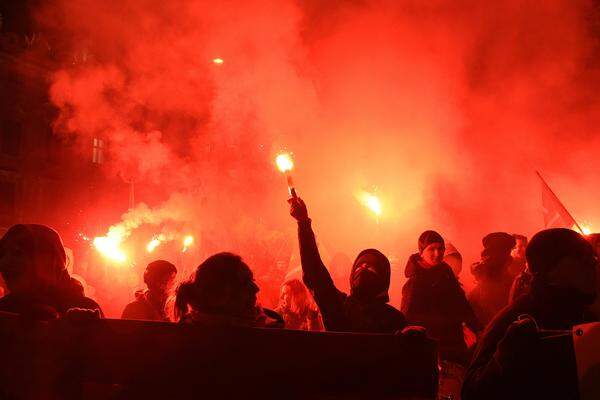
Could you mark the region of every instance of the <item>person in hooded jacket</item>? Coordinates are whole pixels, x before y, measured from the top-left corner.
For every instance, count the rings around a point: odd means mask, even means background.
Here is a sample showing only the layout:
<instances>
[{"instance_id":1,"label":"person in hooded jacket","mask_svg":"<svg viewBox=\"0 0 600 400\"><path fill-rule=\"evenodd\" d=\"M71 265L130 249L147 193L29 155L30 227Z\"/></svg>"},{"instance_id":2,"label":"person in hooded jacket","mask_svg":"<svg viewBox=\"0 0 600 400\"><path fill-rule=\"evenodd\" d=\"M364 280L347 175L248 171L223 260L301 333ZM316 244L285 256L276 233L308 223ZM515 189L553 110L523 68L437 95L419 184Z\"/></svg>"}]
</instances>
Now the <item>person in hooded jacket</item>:
<instances>
[{"instance_id":1,"label":"person in hooded jacket","mask_svg":"<svg viewBox=\"0 0 600 400\"><path fill-rule=\"evenodd\" d=\"M513 261L511 254L511 250L516 246L516 239L511 235L504 232L496 232L487 235L483 238L482 242L484 249L481 255L481 261L471 266L471 271L477 282L477 286L468 294L468 299L472 306L478 319L485 325L504 307L508 304L510 291L513 283L513 278L510 274L508 269Z\"/></svg>"},{"instance_id":2,"label":"person in hooded jacket","mask_svg":"<svg viewBox=\"0 0 600 400\"><path fill-rule=\"evenodd\" d=\"M42 319L53 319L66 315L70 309L93 310L99 316L103 316L99 305L93 300L84 296L81 284L70 277L66 267L66 255L61 238L57 232L47 226L32 224L18 224L10 228L0 241L0 271L8 289L9 293L0 299L0 311L34 315Z\"/></svg>"},{"instance_id":3,"label":"person in hooded jacket","mask_svg":"<svg viewBox=\"0 0 600 400\"><path fill-rule=\"evenodd\" d=\"M579 234L569 229L557 228L542 231L533 236L526 249L526 259L533 278L530 290L501 311L488 325L479 342L463 385L462 394L464 400L488 399L579 399L575 361L554 365L555 354L549 354L543 345L543 331L571 331L573 326L597 320L595 316L589 313L588 306L593 303L597 293L596 287L598 262L589 243ZM571 366L571 372L559 369ZM572 354L572 350L566 352Z\"/></svg>"},{"instance_id":4,"label":"person in hooded jacket","mask_svg":"<svg viewBox=\"0 0 600 400\"><path fill-rule=\"evenodd\" d=\"M311 292L322 316L325 329L329 331L383 333L394 333L405 328L407 324L405 317L400 311L388 304L389 299L388 292L390 281L390 264L388 258L376 249L367 249L360 252L353 264L350 275L350 295L344 293L337 289L327 269L321 259L305 203L298 197L289 198L290 213L297 221L302 270L304 283Z\"/></svg>"},{"instance_id":5,"label":"person in hooded jacket","mask_svg":"<svg viewBox=\"0 0 600 400\"><path fill-rule=\"evenodd\" d=\"M418 241L419 252L411 256L406 264L405 274L408 279L402 290L402 311L411 324L421 326L426 329L428 336L438 340L438 347L441 369L439 394L459 399L462 382L470 356L463 334L463 325L467 326L471 331L477 334L481 331L482 327L475 315L458 280L450 266L443 260L445 249L445 242L441 235L434 231L428 230L421 234Z\"/></svg>"},{"instance_id":6,"label":"person in hooded jacket","mask_svg":"<svg viewBox=\"0 0 600 400\"><path fill-rule=\"evenodd\" d=\"M402 311L411 324L425 327L429 335L439 341L440 358L458 363L466 367L469 358L463 334L463 323L474 333L479 333L483 328L474 313L459 282L449 265L443 261L445 246L444 240L440 234L434 231L425 231L420 236L418 242L419 253L413 254L409 259L406 266L405 274L408 279L402 290Z\"/></svg>"},{"instance_id":7,"label":"person in hooded jacket","mask_svg":"<svg viewBox=\"0 0 600 400\"><path fill-rule=\"evenodd\" d=\"M163 260L156 260L147 265L144 275L144 281L149 289L142 291L135 292L136 299L126 306L122 314L122 319L150 320L159 321L169 321L166 305L172 291L177 273L176 267L170 262Z\"/></svg>"}]
</instances>

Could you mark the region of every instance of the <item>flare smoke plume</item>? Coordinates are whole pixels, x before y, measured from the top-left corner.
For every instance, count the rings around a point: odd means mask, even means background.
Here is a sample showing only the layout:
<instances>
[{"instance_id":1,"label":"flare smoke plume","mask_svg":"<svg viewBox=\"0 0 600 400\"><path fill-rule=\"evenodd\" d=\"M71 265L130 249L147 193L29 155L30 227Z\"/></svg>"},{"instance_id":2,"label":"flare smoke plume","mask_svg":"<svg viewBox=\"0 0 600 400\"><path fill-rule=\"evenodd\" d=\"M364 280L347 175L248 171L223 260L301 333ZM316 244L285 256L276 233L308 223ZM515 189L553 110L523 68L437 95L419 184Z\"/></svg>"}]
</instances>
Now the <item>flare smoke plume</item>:
<instances>
[{"instance_id":1,"label":"flare smoke plume","mask_svg":"<svg viewBox=\"0 0 600 400\"><path fill-rule=\"evenodd\" d=\"M142 223L161 223L160 218L189 223L225 249L244 253L242 242L266 240L258 235L282 231L293 242L293 224L287 213L285 182L273 165L274 156L283 149L294 151L296 164L294 174L299 194L307 202L325 258L340 250L352 255L365 246L377 246L402 263L416 248L416 238L423 229L437 229L473 262L480 248L480 237L493 230L531 234L542 228L539 187L533 170L540 169L576 218L600 228L599 189L600 174L598 122L600 118L598 46L600 15L594 1L434 1L388 0L322 1L317 0L185 1L126 0L115 2L52 0L35 10L40 26L69 45L70 55L52 78L51 99L61 112L54 127L58 135L74 135L86 153L93 137L105 138L109 158L104 167L107 174L121 177L147 189L143 201L161 212L140 208L124 216L123 224L133 231ZM376 192L381 202L380 224L354 197L356 191Z\"/></svg>"}]
</instances>

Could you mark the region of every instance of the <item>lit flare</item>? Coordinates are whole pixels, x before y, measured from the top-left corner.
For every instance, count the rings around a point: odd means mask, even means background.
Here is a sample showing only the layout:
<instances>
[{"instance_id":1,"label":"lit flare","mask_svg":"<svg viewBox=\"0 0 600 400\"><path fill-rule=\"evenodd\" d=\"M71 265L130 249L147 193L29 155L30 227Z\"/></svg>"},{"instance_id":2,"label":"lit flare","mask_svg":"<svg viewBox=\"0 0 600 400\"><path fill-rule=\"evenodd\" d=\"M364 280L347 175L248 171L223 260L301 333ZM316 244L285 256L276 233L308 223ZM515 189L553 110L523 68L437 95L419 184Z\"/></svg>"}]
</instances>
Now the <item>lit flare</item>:
<instances>
[{"instance_id":1,"label":"lit flare","mask_svg":"<svg viewBox=\"0 0 600 400\"><path fill-rule=\"evenodd\" d=\"M183 247L182 252L186 252L189 248L189 247L193 245L194 241L194 237L190 235L188 235L184 237L183 242Z\"/></svg>"},{"instance_id":2,"label":"lit flare","mask_svg":"<svg viewBox=\"0 0 600 400\"><path fill-rule=\"evenodd\" d=\"M357 200L368 209L372 212L379 218L382 214L382 207L380 199L374 194L365 191L361 191L356 194Z\"/></svg>"},{"instance_id":3,"label":"lit flare","mask_svg":"<svg viewBox=\"0 0 600 400\"><path fill-rule=\"evenodd\" d=\"M294 167L294 163L289 153L282 153L276 156L276 164L278 168L282 173L286 173L290 172L293 168Z\"/></svg>"},{"instance_id":4,"label":"lit flare","mask_svg":"<svg viewBox=\"0 0 600 400\"><path fill-rule=\"evenodd\" d=\"M118 233L108 231L110 232L106 236L94 237L93 244L97 251L104 257L112 261L119 263L123 263L127 260L127 256L120 247L123 240L123 236Z\"/></svg>"},{"instance_id":5,"label":"lit flare","mask_svg":"<svg viewBox=\"0 0 600 400\"><path fill-rule=\"evenodd\" d=\"M593 231L592 227L588 224L580 224L581 228L582 234L586 236L592 234L593 232Z\"/></svg>"},{"instance_id":6,"label":"lit flare","mask_svg":"<svg viewBox=\"0 0 600 400\"><path fill-rule=\"evenodd\" d=\"M275 160L277 167L280 172L284 173L286 177L289 194L294 198L298 197L297 196L292 176L291 176L290 172L294 167L294 163L290 153L280 153Z\"/></svg>"}]
</instances>

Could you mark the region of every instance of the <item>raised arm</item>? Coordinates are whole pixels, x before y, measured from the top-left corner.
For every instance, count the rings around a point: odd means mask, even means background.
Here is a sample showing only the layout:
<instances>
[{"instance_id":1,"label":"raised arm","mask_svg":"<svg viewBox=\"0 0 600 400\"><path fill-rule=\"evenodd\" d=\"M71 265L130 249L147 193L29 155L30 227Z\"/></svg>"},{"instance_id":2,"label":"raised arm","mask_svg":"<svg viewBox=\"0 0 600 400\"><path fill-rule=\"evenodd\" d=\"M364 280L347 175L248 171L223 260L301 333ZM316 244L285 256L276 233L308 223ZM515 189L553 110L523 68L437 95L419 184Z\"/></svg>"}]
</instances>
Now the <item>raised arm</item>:
<instances>
[{"instance_id":1,"label":"raised arm","mask_svg":"<svg viewBox=\"0 0 600 400\"><path fill-rule=\"evenodd\" d=\"M343 304L345 297L335 286L330 274L321 259L306 207L302 199L296 197L289 199L290 209L290 214L295 218L298 223L298 233L301 262L303 274L303 280L308 289L311 291L318 306L322 314L326 328L330 330L335 330L341 323L343 326Z\"/></svg>"}]
</instances>

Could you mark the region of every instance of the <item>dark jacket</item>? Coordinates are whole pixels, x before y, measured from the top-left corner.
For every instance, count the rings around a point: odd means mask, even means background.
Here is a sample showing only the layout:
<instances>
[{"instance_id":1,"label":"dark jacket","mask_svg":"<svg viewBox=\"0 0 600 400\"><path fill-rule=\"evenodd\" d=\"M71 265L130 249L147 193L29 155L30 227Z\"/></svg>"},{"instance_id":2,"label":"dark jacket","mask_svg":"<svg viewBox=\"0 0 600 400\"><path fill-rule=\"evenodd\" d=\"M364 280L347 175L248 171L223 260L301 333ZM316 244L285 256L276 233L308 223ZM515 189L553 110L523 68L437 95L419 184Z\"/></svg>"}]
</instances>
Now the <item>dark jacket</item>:
<instances>
[{"instance_id":1,"label":"dark jacket","mask_svg":"<svg viewBox=\"0 0 600 400\"><path fill-rule=\"evenodd\" d=\"M475 333L479 332L482 328L471 307L459 282L448 265L444 263L427 269L419 265L420 254L414 254L409 259L406 266L405 273L408 279L402 290L402 304L401 309L411 325L417 325L425 327L429 336L438 340L441 358L467 366L469 357L463 334L463 322Z\"/></svg>"},{"instance_id":2,"label":"dark jacket","mask_svg":"<svg viewBox=\"0 0 600 400\"><path fill-rule=\"evenodd\" d=\"M136 291L135 296L136 300L128 304L123 311L121 319L143 320L164 321L169 321L164 305L162 308L158 305L153 303L150 298L148 291Z\"/></svg>"},{"instance_id":3,"label":"dark jacket","mask_svg":"<svg viewBox=\"0 0 600 400\"><path fill-rule=\"evenodd\" d=\"M471 266L471 271L478 282L476 286L468 295L468 299L473 308L477 317L482 324L487 325L494 317L498 312L508 304L510 291L513 283L513 279L508 272L508 266L513 258L491 257L483 261L476 263Z\"/></svg>"},{"instance_id":4,"label":"dark jacket","mask_svg":"<svg viewBox=\"0 0 600 400\"><path fill-rule=\"evenodd\" d=\"M39 291L32 294L26 294L22 293L16 294L10 293L0 299L0 311L22 314L39 314L40 312L46 314L55 312L57 316L64 316L69 309L74 308L79 308L92 310L96 309L100 311L100 315L103 316L100 306L93 300L78 293L70 293L50 291L43 292Z\"/></svg>"},{"instance_id":5,"label":"dark jacket","mask_svg":"<svg viewBox=\"0 0 600 400\"><path fill-rule=\"evenodd\" d=\"M393 333L404 328L407 324L404 315L398 310L388 304L387 286L389 285L389 261L387 265L387 275L382 274L387 277L387 282L382 282L385 291L375 298L366 299L354 294L349 296L336 288L330 275L320 257L314 234L311 227L310 220L298 223L298 227L301 261L303 272L303 281L312 294L320 310L326 331L355 332L386 333Z\"/></svg>"},{"instance_id":6,"label":"dark jacket","mask_svg":"<svg viewBox=\"0 0 600 400\"><path fill-rule=\"evenodd\" d=\"M509 326L521 315L528 314L534 318L541 330L571 330L574 325L589 322L593 317L586 314L583 308L567 304L562 300L555 299L543 289L533 286L530 292L520 297L512 304L503 309L488 325L479 342L472 362L468 369L462 391L462 399L467 400L484 399L488 400L501 399L566 399L577 398L576 371L569 368L574 366L574 362L559 362L554 354L543 350L544 341L540 340L525 345L522 351L503 355L498 346L503 339ZM508 366L504 360L511 357L520 357L526 361ZM564 345L567 355L573 350ZM564 367L563 371L556 367ZM574 382L569 386L569 381Z\"/></svg>"}]
</instances>

